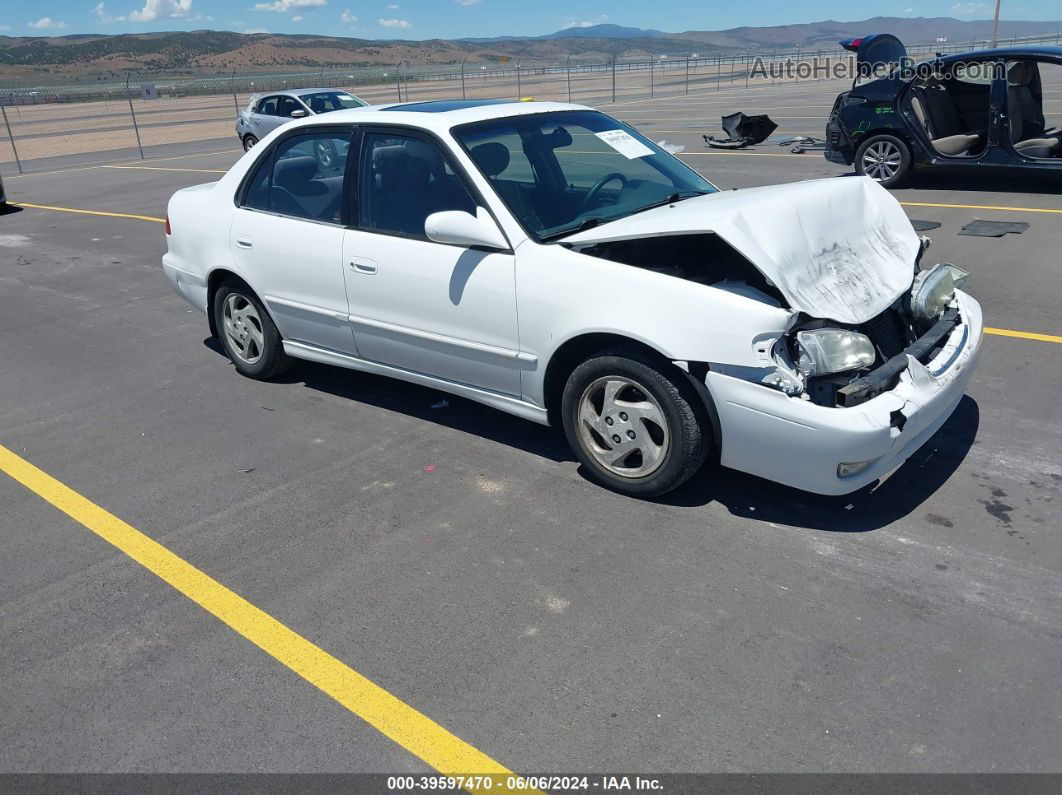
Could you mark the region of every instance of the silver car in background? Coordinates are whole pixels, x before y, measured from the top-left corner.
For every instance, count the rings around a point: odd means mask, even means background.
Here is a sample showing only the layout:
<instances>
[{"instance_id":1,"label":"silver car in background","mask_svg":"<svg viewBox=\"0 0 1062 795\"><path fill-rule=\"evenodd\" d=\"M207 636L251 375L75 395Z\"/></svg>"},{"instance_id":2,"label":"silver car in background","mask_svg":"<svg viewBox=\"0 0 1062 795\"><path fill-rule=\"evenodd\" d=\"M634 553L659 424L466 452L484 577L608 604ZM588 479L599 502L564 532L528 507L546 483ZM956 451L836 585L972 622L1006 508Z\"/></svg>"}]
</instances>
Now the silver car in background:
<instances>
[{"instance_id":1,"label":"silver car in background","mask_svg":"<svg viewBox=\"0 0 1062 795\"><path fill-rule=\"evenodd\" d=\"M321 88L308 88L265 94L254 94L245 110L237 115L236 130L245 151L250 149L273 130L293 119L322 114L337 110L350 109L370 104L344 90Z\"/></svg>"}]
</instances>

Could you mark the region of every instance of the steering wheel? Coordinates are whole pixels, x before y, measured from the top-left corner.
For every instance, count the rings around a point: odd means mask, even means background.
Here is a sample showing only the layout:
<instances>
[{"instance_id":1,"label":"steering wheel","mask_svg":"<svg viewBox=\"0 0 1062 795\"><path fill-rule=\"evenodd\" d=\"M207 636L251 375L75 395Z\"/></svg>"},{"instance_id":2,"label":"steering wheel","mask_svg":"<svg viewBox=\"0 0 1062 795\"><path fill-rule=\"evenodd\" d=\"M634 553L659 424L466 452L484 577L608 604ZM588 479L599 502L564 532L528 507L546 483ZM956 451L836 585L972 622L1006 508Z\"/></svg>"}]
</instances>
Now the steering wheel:
<instances>
[{"instance_id":1,"label":"steering wheel","mask_svg":"<svg viewBox=\"0 0 1062 795\"><path fill-rule=\"evenodd\" d=\"M624 188L628 183L628 178L623 174L619 172L611 172L598 179L590 189L584 198L580 207L579 212L581 213L586 211L606 184L617 180L621 182Z\"/></svg>"}]
</instances>

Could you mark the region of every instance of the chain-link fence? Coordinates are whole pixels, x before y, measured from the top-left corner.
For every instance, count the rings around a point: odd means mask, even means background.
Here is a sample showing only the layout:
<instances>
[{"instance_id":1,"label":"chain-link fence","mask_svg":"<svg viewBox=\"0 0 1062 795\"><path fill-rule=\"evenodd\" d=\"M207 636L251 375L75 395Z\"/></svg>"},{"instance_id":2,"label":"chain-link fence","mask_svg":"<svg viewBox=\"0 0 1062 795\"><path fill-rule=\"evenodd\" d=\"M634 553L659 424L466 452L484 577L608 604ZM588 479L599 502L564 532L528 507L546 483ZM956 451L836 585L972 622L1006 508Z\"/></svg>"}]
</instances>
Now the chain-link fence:
<instances>
[{"instance_id":1,"label":"chain-link fence","mask_svg":"<svg viewBox=\"0 0 1062 795\"><path fill-rule=\"evenodd\" d=\"M620 50L604 61L589 62L572 56L561 62L468 63L442 66L328 67L300 72L240 74L194 79L130 72L122 81L29 87L0 88L0 169L24 171L175 154L202 152L238 146L234 119L255 94L310 87L335 88L352 92L371 104L440 99L527 98L605 105L624 100L815 80L836 79L827 65L851 64L852 55L843 49L796 50L739 54L658 54L627 61ZM988 46L988 42L969 42L908 47L910 56L918 60L939 52L957 52ZM1022 43L1059 43L1059 35L999 42L1000 46ZM787 70L769 68L784 62L791 66Z\"/></svg>"}]
</instances>

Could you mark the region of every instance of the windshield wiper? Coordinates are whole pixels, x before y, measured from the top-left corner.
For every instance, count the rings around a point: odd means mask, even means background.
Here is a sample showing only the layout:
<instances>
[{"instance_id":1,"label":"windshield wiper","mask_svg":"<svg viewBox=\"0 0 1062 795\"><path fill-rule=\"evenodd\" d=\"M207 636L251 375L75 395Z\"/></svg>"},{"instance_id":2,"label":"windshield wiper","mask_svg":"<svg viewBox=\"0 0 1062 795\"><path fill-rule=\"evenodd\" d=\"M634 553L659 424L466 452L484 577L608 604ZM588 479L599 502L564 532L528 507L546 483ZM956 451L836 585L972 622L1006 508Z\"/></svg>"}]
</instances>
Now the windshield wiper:
<instances>
[{"instance_id":1,"label":"windshield wiper","mask_svg":"<svg viewBox=\"0 0 1062 795\"><path fill-rule=\"evenodd\" d=\"M540 236L539 240L545 242L594 228L600 224L612 219L607 219L597 216L593 216L585 219L576 225L569 227L544 235Z\"/></svg>"},{"instance_id":2,"label":"windshield wiper","mask_svg":"<svg viewBox=\"0 0 1062 795\"><path fill-rule=\"evenodd\" d=\"M708 195L708 192L702 191L694 191L675 192L665 199L655 202L649 204L632 211L630 215L635 214L666 205L676 203L685 199L692 198L696 196Z\"/></svg>"}]
</instances>

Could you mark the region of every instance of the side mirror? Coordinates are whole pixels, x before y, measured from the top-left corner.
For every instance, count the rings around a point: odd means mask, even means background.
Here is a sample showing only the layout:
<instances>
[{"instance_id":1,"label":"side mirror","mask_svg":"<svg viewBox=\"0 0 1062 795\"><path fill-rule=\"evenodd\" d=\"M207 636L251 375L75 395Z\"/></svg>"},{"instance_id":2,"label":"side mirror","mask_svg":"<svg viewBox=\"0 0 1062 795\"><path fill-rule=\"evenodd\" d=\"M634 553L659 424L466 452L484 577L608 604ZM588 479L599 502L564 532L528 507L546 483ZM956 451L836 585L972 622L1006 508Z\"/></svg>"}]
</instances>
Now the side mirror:
<instances>
[{"instance_id":1,"label":"side mirror","mask_svg":"<svg viewBox=\"0 0 1062 795\"><path fill-rule=\"evenodd\" d=\"M308 115L306 110L302 109L294 109L290 114L290 118L302 118Z\"/></svg>"},{"instance_id":2,"label":"side mirror","mask_svg":"<svg viewBox=\"0 0 1062 795\"><path fill-rule=\"evenodd\" d=\"M493 219L483 208L477 208L477 216L463 211L445 211L432 214L425 220L425 233L429 239L435 242L470 247L482 247L494 249L508 249L509 245Z\"/></svg>"}]
</instances>

